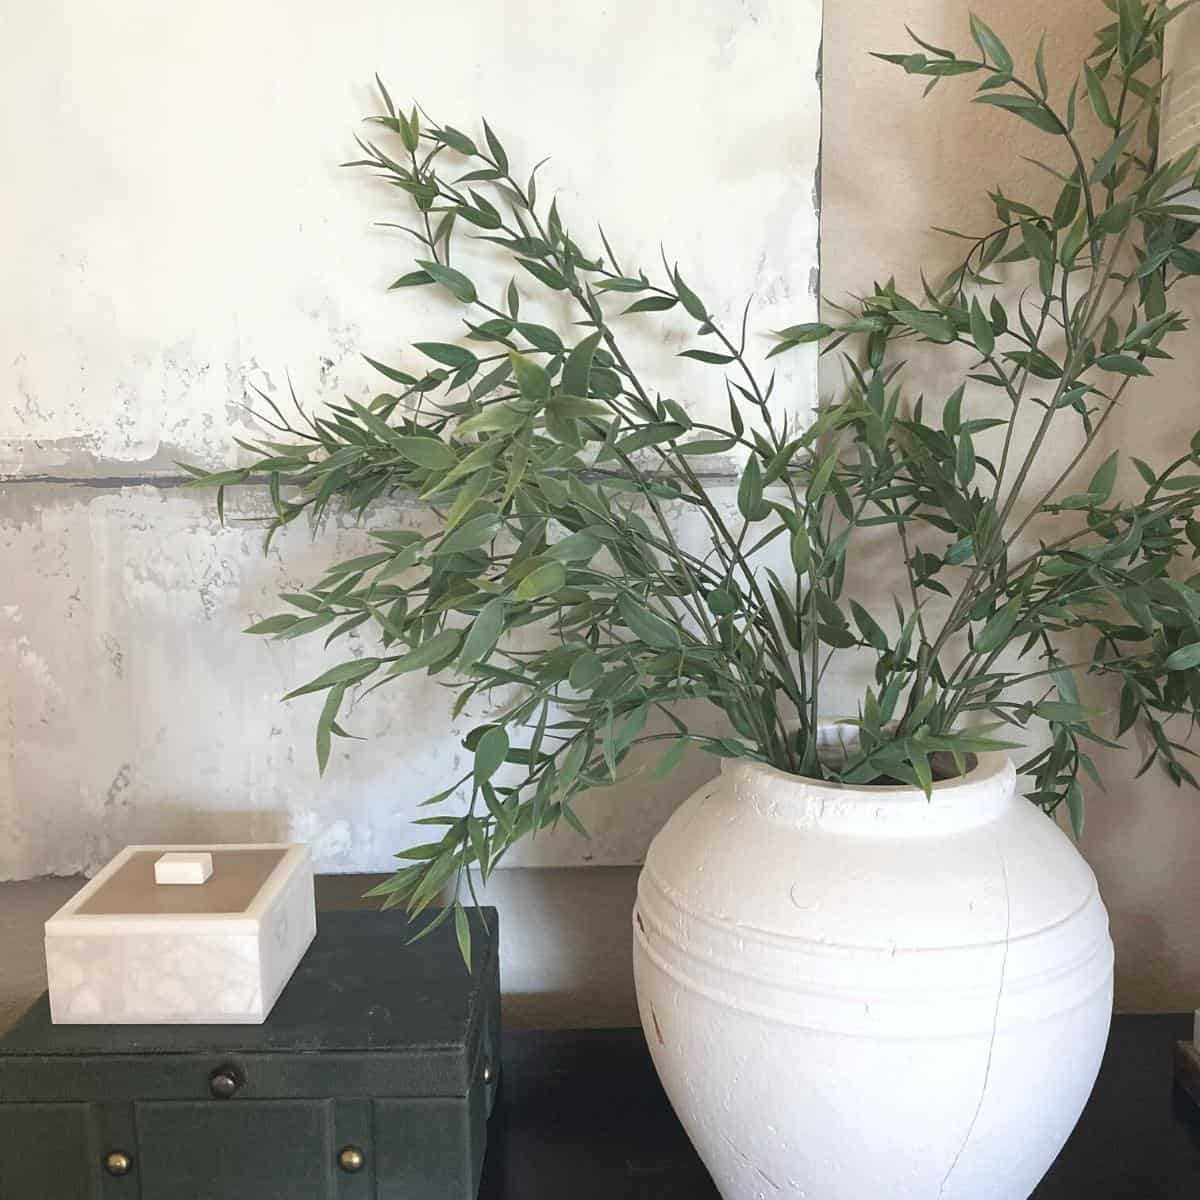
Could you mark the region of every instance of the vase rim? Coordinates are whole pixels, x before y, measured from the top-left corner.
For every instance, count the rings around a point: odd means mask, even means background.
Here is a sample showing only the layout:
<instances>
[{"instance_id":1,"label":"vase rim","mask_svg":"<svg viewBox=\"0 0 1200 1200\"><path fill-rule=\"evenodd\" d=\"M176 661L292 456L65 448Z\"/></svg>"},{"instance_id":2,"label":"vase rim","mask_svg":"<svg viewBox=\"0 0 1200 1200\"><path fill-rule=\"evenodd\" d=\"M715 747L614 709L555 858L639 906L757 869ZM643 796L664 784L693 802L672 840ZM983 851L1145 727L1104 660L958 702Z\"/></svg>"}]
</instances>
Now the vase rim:
<instances>
[{"instance_id":1,"label":"vase rim","mask_svg":"<svg viewBox=\"0 0 1200 1200\"><path fill-rule=\"evenodd\" d=\"M852 784L789 772L767 763L751 759L721 759L721 772L743 769L749 769L778 781L804 785L852 796L859 795L865 798L900 798L913 793L924 799L924 794L918 786L910 784ZM964 774L932 782L932 792L936 795L946 795L960 789L970 788L1004 774L1009 764L1009 756L1003 752L990 752L970 755L975 764Z\"/></svg>"},{"instance_id":2,"label":"vase rim","mask_svg":"<svg viewBox=\"0 0 1200 1200\"><path fill-rule=\"evenodd\" d=\"M855 784L797 774L761 761L746 759L722 759L721 772L748 770L777 784L800 786L848 800L908 802L916 800L926 803L928 799L920 787L910 784ZM1009 755L1002 751L967 754L971 764L965 773L932 782L932 797L944 804L958 800L987 789L1007 775L1015 775ZM827 745L845 746L847 733L855 732L855 727L843 724L837 718L818 722L818 739Z\"/></svg>"}]
</instances>

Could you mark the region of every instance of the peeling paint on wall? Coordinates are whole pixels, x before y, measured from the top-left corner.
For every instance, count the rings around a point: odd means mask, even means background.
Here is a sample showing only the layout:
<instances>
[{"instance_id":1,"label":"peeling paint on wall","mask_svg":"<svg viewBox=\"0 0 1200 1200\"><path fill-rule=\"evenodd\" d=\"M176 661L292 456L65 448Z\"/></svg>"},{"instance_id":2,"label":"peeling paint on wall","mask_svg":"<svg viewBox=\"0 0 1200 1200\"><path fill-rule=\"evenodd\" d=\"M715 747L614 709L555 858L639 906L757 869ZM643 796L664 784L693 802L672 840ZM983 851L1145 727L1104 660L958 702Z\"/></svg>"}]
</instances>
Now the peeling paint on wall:
<instances>
[{"instance_id":1,"label":"peeling paint on wall","mask_svg":"<svg viewBox=\"0 0 1200 1200\"><path fill-rule=\"evenodd\" d=\"M442 688L416 678L353 715L364 736L317 779L308 700L281 707L278 696L328 663L317 645L259 643L238 631L275 607L272 595L364 542L361 529L287 530L264 559L256 527L216 524L210 497L174 490L178 458L213 465L236 461L233 439L256 430L247 408L255 388L286 397L289 377L306 403L379 390L360 354L412 365L411 339L457 337L462 313L420 290L388 294L386 286L409 266L403 236L373 223L397 218L392 192L336 165L350 155L357 119L376 108L369 81L378 70L398 97L417 97L438 117L467 126L485 112L519 162L554 155L538 178L581 232L600 220L628 263L656 264L662 238L696 290L733 323L753 292L751 353L765 357L770 329L815 318L817 218L810 190L817 162L819 95L812 71L820 40L820 0L624 0L555 14L533 0L445 0L428 43L416 45L405 7L376 0L340 9L298 0L282 23L273 9L221 0L191 10L157 0L130 0L116 10L52 0L8 15L0 85L9 117L0 131L6 161L26 164L7 184L8 219L0 231L7 280L0 304L0 556L0 658L4 755L0 773L0 879L92 869L127 841L298 837L313 843L322 870L387 869L419 800L442 785L461 736ZM632 784L593 801L594 838L543 837L513 862L633 863L693 773L669 796ZM687 325L630 321L629 348L652 380L695 412L725 410L719 374L679 359ZM777 403L795 424L815 403L815 353L781 359ZM499 288L508 278L466 248L473 275ZM414 524L430 519L419 507L399 505L374 519ZM243 493L241 516L260 501Z\"/></svg>"},{"instance_id":2,"label":"peeling paint on wall","mask_svg":"<svg viewBox=\"0 0 1200 1200\"><path fill-rule=\"evenodd\" d=\"M260 494L243 489L232 494L225 527L218 523L210 495L141 487L64 496L53 484L0 487L0 559L25 566L6 579L0 615L0 674L8 682L0 702L5 744L0 773L0 879L91 871L130 841L299 840L310 842L322 870L387 870L393 852L409 841L419 803L461 774L461 737L491 711L479 702L452 720L453 691L423 676L404 676L352 707L345 723L363 742L338 743L326 776L316 774L313 732L320 696L280 703L281 695L331 665L318 640L274 642L245 636L240 630L281 607L275 596L319 575L328 562L364 551L368 532L349 522L330 521L315 541L300 524L286 528L262 553ZM594 794L580 806L594 836L587 842L565 829L525 845L510 865L616 865L639 861L646 844L683 792L711 773L711 762L698 755L668 792L639 780ZM372 527L423 529L433 518L427 510L399 507L377 512ZM338 645L342 659L370 653L374 644L354 632ZM705 537L702 526L681 519L676 535L693 546ZM736 503L732 488L719 493L731 511Z\"/></svg>"}]
</instances>

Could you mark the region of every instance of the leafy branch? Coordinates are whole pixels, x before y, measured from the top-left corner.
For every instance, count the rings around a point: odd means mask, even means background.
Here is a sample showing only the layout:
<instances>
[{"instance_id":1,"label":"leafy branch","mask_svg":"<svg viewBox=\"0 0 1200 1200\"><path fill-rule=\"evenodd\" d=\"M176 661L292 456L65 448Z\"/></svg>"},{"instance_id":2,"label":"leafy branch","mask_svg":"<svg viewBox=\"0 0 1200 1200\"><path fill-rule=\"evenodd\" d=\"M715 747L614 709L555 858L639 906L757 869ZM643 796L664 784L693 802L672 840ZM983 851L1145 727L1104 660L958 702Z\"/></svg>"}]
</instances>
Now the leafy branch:
<instances>
[{"instance_id":1,"label":"leafy branch","mask_svg":"<svg viewBox=\"0 0 1200 1200\"><path fill-rule=\"evenodd\" d=\"M1086 743L1114 744L1077 692L1079 671L1121 681L1116 738L1139 725L1172 781L1197 783L1166 723L1200 703L1200 587L1175 568L1200 553L1200 442L1165 470L1131 459L1145 486L1141 499L1117 500L1118 455L1096 464L1084 490L1062 494L1133 383L1149 374L1185 321L1167 301L1178 280L1200 273L1200 254L1178 198L1198 183L1194 155L1161 165L1154 159L1163 29L1177 11L1153 0L1123 0L1064 97L1056 102L1040 46L1028 76L989 26L972 17L970 58L915 38L917 53L880 55L915 76L974 81L975 99L1041 131L1059 162L1037 164L1059 182L1053 208L995 189L993 229L961 237L966 251L947 277L910 298L888 281L830 320L780 330L772 355L815 343L844 354L851 386L801 430L776 416L774 375L765 379L747 352L749 305L738 330L726 330L667 257L651 271L620 259L602 229L589 247L484 121L479 138L396 106L380 82L381 109L354 162L402 193L414 219L394 224L416 243L413 265L392 288L431 288L461 307L462 336L413 344L430 366L417 374L368 358L390 387L366 405L349 399L310 416L293 398L294 416L263 394L271 440L240 443L253 460L232 471L193 470L196 485L224 489L265 476L273 510L266 537L303 516L318 524L336 501L360 517L397 492L419 496L437 515L435 531L372 529L374 550L339 563L250 631L283 640L322 633L327 647L352 634L361 650L290 694L324 693L315 742L323 771L348 697L422 671L456 689L455 717L478 698L494 715L466 736L472 769L426 803L456 807L423 819L439 836L401 853L402 867L377 893L419 914L449 885L460 898L523 837L562 821L584 830L573 803L583 791L612 784L636 746L658 747L657 776L671 772L689 747L846 782L902 781L926 790L984 750L1013 746L998 731L1047 725L1050 746L1024 763L1032 799L1051 813L1065 803L1078 833L1083 821L1081 774L1099 778ZM729 419L705 422L652 383L624 345L625 327L671 314L695 334L682 356L720 373ZM819 754L822 682L841 653L872 657L876 671L856 714L860 749L836 767ZM907 592L884 613L847 594L847 571L862 533L880 527L896 532ZM905 392L896 354L918 341L969 362L935 417ZM515 278L492 296L463 269L464 237L508 260ZM1030 489L1049 440L1075 435L1079 450L1049 489ZM571 336L528 317L529 290L572 305ZM693 730L680 714L698 701L718 713L724 734ZM1082 634L1096 639L1094 659L1069 665L1061 646ZM735 503L708 485L732 461L741 463ZM684 549L680 523L691 517L707 531L706 551ZM1078 136L1088 118L1110 135L1098 156ZM1020 548L1043 521L1054 522L1054 537ZM1039 413L1024 448L1017 423Z\"/></svg>"}]
</instances>

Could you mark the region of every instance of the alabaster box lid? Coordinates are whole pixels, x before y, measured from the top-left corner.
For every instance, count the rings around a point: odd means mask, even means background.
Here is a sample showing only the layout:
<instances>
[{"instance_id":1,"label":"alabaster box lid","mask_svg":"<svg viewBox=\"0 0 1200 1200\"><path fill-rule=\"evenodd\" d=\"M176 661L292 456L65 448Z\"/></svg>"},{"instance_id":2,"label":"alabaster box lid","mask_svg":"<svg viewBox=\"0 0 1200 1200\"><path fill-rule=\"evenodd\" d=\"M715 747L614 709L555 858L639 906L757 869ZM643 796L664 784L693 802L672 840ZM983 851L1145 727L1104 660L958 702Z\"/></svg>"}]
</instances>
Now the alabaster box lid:
<instances>
[{"instance_id":1,"label":"alabaster box lid","mask_svg":"<svg viewBox=\"0 0 1200 1200\"><path fill-rule=\"evenodd\" d=\"M131 845L120 853L45 923L45 936L103 936L169 933L237 934L257 932L261 921L288 881L310 860L306 844L277 843L271 844L199 845ZM160 884L155 879L155 862L165 853L211 854L212 875L199 885Z\"/></svg>"}]
</instances>

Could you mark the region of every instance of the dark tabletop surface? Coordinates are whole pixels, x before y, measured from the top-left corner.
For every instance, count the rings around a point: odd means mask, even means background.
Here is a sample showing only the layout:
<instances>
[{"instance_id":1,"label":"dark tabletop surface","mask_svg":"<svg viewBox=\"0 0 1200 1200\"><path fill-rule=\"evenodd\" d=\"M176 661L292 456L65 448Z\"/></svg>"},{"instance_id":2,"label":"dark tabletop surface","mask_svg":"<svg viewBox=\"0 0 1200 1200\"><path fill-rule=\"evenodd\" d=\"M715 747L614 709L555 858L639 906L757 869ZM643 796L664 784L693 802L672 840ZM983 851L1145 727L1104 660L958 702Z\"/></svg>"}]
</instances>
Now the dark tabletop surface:
<instances>
[{"instance_id":1,"label":"dark tabletop surface","mask_svg":"<svg viewBox=\"0 0 1200 1200\"><path fill-rule=\"evenodd\" d=\"M320 911L317 934L265 1023L254 1025L52 1025L47 994L42 996L0 1041L0 1069L7 1056L143 1055L149 1053L228 1054L315 1051L331 1052L365 1050L414 1051L431 1046L464 1046L477 1022L477 1011L485 1002L498 935L497 909L487 908L471 914L473 972L465 970L452 921L444 923L426 937L411 942L414 928L403 911Z\"/></svg>"},{"instance_id":2,"label":"dark tabletop surface","mask_svg":"<svg viewBox=\"0 0 1200 1200\"><path fill-rule=\"evenodd\" d=\"M716 1200L719 1196L677 1122L659 1085L639 1029L506 1034L501 1087L491 1125L480 1200ZM1172 1043L1191 1037L1191 1016L1124 1016L1117 1017L1098 1083L1078 1128L1031 1200L1200 1200L1200 1112L1172 1083Z\"/></svg>"}]
</instances>

